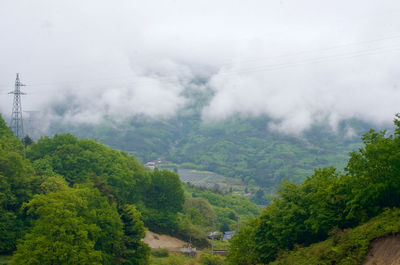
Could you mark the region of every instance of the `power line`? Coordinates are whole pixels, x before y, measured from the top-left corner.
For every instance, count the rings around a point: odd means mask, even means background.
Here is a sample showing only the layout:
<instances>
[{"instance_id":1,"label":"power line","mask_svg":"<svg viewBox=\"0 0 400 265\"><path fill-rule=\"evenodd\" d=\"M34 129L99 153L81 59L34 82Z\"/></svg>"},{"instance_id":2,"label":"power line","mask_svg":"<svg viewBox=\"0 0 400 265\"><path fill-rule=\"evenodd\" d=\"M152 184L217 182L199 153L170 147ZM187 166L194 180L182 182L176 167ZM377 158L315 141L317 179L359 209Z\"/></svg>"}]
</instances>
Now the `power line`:
<instances>
[{"instance_id":1,"label":"power line","mask_svg":"<svg viewBox=\"0 0 400 265\"><path fill-rule=\"evenodd\" d=\"M390 36L374 39L364 41L356 42L352 42L326 47L320 49L314 50L304 50L291 53L289 53L281 55L264 57L243 60L237 61L241 63L242 63L258 61L263 60L277 59L291 57L299 56L300 55L314 53L319 52L323 52L353 46L364 44L368 44L380 42L388 40L391 40L400 39L400 35L393 35L391 36Z\"/></svg>"},{"instance_id":2,"label":"power line","mask_svg":"<svg viewBox=\"0 0 400 265\"><path fill-rule=\"evenodd\" d=\"M226 75L238 74L254 72L261 71L268 71L279 70L297 66L301 65L310 64L320 63L334 60L339 59L347 59L352 58L369 55L373 55L381 53L381 51L397 51L400 49L400 45L397 46L380 48L364 50L365 51L360 51L348 53L337 54L329 56L320 57L312 58L308 60L293 62L291 63L275 64L260 66L252 68L234 71L223 71L218 74Z\"/></svg>"},{"instance_id":3,"label":"power line","mask_svg":"<svg viewBox=\"0 0 400 265\"><path fill-rule=\"evenodd\" d=\"M259 71L271 71L284 69L301 65L320 63L340 59L345 59L377 54L383 51L396 51L400 47L396 42L394 47L383 47L373 48L356 51L346 51L324 56L304 59L293 62L270 64L251 67L246 69L226 71L221 70L218 74L227 75L256 72ZM316 50L303 51L270 57L264 57L248 60L238 61L238 63L242 63L259 61L294 57L305 54L310 54L318 52L323 52L330 51L341 48L363 44L378 43L383 41L400 39L400 34L391 36L375 39L332 46L315 51ZM41 87L45 86L64 85L79 85L83 83L89 83L103 81L108 81L135 78L138 76L130 74L122 75L110 77L72 81L45 83L40 83L32 84L31 86ZM182 78L174 77L172 78L155 76L147 76L144 78L154 78L151 81L157 80L161 82L175 81L178 82L190 82L193 78ZM143 87L143 81L134 80L130 82L122 84L141 84ZM231 67L232 63L230 64L223 64L221 68L225 67Z\"/></svg>"}]
</instances>

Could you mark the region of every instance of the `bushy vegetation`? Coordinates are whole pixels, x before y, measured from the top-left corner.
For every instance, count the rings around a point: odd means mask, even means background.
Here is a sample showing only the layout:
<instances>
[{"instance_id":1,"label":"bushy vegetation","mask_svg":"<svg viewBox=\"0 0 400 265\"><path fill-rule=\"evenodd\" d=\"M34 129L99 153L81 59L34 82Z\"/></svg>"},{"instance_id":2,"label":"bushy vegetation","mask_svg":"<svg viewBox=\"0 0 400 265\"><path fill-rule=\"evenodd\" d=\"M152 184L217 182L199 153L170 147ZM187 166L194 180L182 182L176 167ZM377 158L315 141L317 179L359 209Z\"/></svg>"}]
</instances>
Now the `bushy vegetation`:
<instances>
[{"instance_id":1,"label":"bushy vegetation","mask_svg":"<svg viewBox=\"0 0 400 265\"><path fill-rule=\"evenodd\" d=\"M21 211L21 207L24 202L27 202L38 189L40 180L35 174L32 165L24 157L23 145L18 139L13 136L11 132L6 126L4 121L0 116L0 254L8 254L16 248L17 239L21 238L26 231L30 226L30 221L24 217L24 213Z\"/></svg>"},{"instance_id":2,"label":"bushy vegetation","mask_svg":"<svg viewBox=\"0 0 400 265\"><path fill-rule=\"evenodd\" d=\"M153 265L224 265L228 264L225 257L214 255L204 253L195 257L190 257L182 254L174 253L166 257L152 257L151 260L150 264Z\"/></svg>"},{"instance_id":3,"label":"bushy vegetation","mask_svg":"<svg viewBox=\"0 0 400 265\"><path fill-rule=\"evenodd\" d=\"M181 255L183 254L179 254L173 253L175 254L172 254L167 257L151 257L150 264L153 265L200 265L197 259L187 256Z\"/></svg>"},{"instance_id":4,"label":"bushy vegetation","mask_svg":"<svg viewBox=\"0 0 400 265\"><path fill-rule=\"evenodd\" d=\"M236 216L242 215L243 219L255 217L258 208L248 200L237 196L218 194L202 188L187 187L186 194L176 173L166 170L147 170L132 156L88 139L78 140L75 136L68 134L56 135L52 138L44 137L30 144L25 151L21 141L15 138L0 117L0 233L0 254L13 254L13 263L21 264L148 264L150 252L149 247L141 241L145 234L145 226L156 232L172 234L203 246L208 246L206 237L212 226L213 220L230 218L230 222L235 222Z\"/></svg>"},{"instance_id":5,"label":"bushy vegetation","mask_svg":"<svg viewBox=\"0 0 400 265\"><path fill-rule=\"evenodd\" d=\"M146 170L134 157L88 139L79 140L70 134L57 135L52 138L44 137L28 146L25 151L21 142L13 136L0 116L0 254L13 254L13 263L21 264L149 264L150 248L142 242L146 225L155 232L170 233L200 245L207 245L206 234L215 227L221 231L236 230L238 218L242 228L232 241L227 260L232 264L287 264L311 261L315 264L358 264L366 254L370 240L386 234L399 232L400 228L397 221L400 213L396 208L400 206L400 120L395 120L396 129L392 135L371 130L362 137L364 145L358 150L351 153L344 174L332 167L318 169L302 183L284 182L271 202L259 215L259 208L246 198L219 191L188 185L183 186L176 173L166 170ZM160 258L160 264L185 264L187 258L177 255ZM203 264L225 264L225 258L205 255L199 261ZM254 218L244 226L244 221ZM194 264L199 262L190 260Z\"/></svg>"},{"instance_id":6,"label":"bushy vegetation","mask_svg":"<svg viewBox=\"0 0 400 265\"><path fill-rule=\"evenodd\" d=\"M374 217L383 212L386 207L400 207L400 121L396 119L395 123L397 127L393 135L389 135L385 132L368 131L363 137L364 146L357 151L351 152L345 174L340 174L333 168L316 169L312 177L307 178L302 184L285 182L278 191L278 195L266 209L234 238L229 254L229 258L233 264L249 264L268 263L274 261L279 253L292 249L298 245L307 245L327 239L331 230L351 228L364 223Z\"/></svg>"},{"instance_id":7,"label":"bushy vegetation","mask_svg":"<svg viewBox=\"0 0 400 265\"><path fill-rule=\"evenodd\" d=\"M35 168L39 173L52 175L57 174L63 176L71 185L76 183L93 182L94 187L98 188L102 195L108 197L110 201L115 202L119 205L135 204L142 213L146 226L156 232L172 233L177 228L177 212L181 211L184 201L182 185L177 174L166 170L156 170L149 172L133 157L124 152L115 150L88 139L79 140L74 136L67 134L65 135L56 135L53 139L45 137L29 146L26 152L28 158L32 161Z\"/></svg>"},{"instance_id":8,"label":"bushy vegetation","mask_svg":"<svg viewBox=\"0 0 400 265\"><path fill-rule=\"evenodd\" d=\"M64 177L70 184L81 183L88 181L92 181L97 186L101 188L102 193L119 203L136 203L142 200L145 190L151 182L151 178L144 168L133 156L129 156L127 153L118 151L89 139L78 140L75 136L68 134L55 135L54 138L44 137L37 142L32 144L27 148L26 155L32 163L39 174L58 174Z\"/></svg>"},{"instance_id":9,"label":"bushy vegetation","mask_svg":"<svg viewBox=\"0 0 400 265\"><path fill-rule=\"evenodd\" d=\"M13 258L16 264L115 264L117 255L124 250L119 248L124 244L123 237L123 224L115 205L109 204L106 197L101 196L97 189L84 185L76 185L73 189L61 178L51 177L42 183L44 192L33 197L29 202L24 205L24 210L30 215L36 217L32 229L25 235L25 239L18 245L16 253ZM138 238L136 243L140 243L140 238ZM138 228L144 229L143 224Z\"/></svg>"},{"instance_id":10,"label":"bushy vegetation","mask_svg":"<svg viewBox=\"0 0 400 265\"><path fill-rule=\"evenodd\" d=\"M178 228L178 212L181 212L183 208L184 198L184 192L179 177L176 173L165 170L160 171L156 169L150 173L151 179L151 185L145 190L145 195L143 199L145 207L140 207L145 217L145 224L153 231L164 233L175 233Z\"/></svg>"},{"instance_id":11,"label":"bushy vegetation","mask_svg":"<svg viewBox=\"0 0 400 265\"><path fill-rule=\"evenodd\" d=\"M141 241L145 234L145 228L142 220L151 224L154 229L166 229L165 224L176 223L184 202L183 190L178 175L168 171L156 171L149 172L133 157L124 152L117 151L91 140L79 140L71 135L57 135L53 138L44 137L28 146L25 153L23 144L13 136L0 116L0 227L0 254L10 254L14 252L13 259L14 264L148 264L150 251L148 246ZM150 193L153 200L146 199ZM173 226L167 232L173 231Z\"/></svg>"},{"instance_id":12,"label":"bushy vegetation","mask_svg":"<svg viewBox=\"0 0 400 265\"><path fill-rule=\"evenodd\" d=\"M169 251L166 249L155 249L151 251L151 253L153 256L158 258L167 257L169 256Z\"/></svg>"},{"instance_id":13,"label":"bushy vegetation","mask_svg":"<svg viewBox=\"0 0 400 265\"><path fill-rule=\"evenodd\" d=\"M185 202L183 206L183 211L179 215L178 228L174 235L179 237L187 241L191 241L196 247L207 247L211 244L207 239L208 234L214 230L223 231L236 230L238 218L242 224L247 220L256 217L260 211L259 207L244 197L220 192L202 187L195 186L187 183L184 185L185 193Z\"/></svg>"},{"instance_id":14,"label":"bushy vegetation","mask_svg":"<svg viewBox=\"0 0 400 265\"><path fill-rule=\"evenodd\" d=\"M202 187L195 186L187 183L184 185L185 193L185 203L183 207L183 211L179 216L179 228L175 235L187 241L191 240L192 243L199 247L208 247L211 243L206 239L211 231L222 231L237 230L238 220L242 223L257 216L260 211L259 207L244 197L221 192Z\"/></svg>"},{"instance_id":15,"label":"bushy vegetation","mask_svg":"<svg viewBox=\"0 0 400 265\"><path fill-rule=\"evenodd\" d=\"M238 220L241 222L254 218L260 213L260 208L253 203L250 202L248 198L241 196L231 194L231 193L212 190L202 187L198 187L188 184L185 187L187 192L187 196L190 197L189 202L200 198L206 200L212 206L215 216L212 216L208 214L202 214L202 218L206 219L210 228L215 217L215 229L222 231L236 230Z\"/></svg>"},{"instance_id":16,"label":"bushy vegetation","mask_svg":"<svg viewBox=\"0 0 400 265\"><path fill-rule=\"evenodd\" d=\"M217 255L203 254L200 257L200 263L204 265L225 265L226 263L226 262L225 258L222 257Z\"/></svg>"},{"instance_id":17,"label":"bushy vegetation","mask_svg":"<svg viewBox=\"0 0 400 265\"><path fill-rule=\"evenodd\" d=\"M276 261L269 264L273 265L290 265L294 264L303 265L329 265L333 264L354 265L362 264L369 250L370 242L375 239L383 236L396 234L400 232L400 210L396 208L394 209L387 209L381 214L360 226L353 229L344 230L333 230L331 236L325 241L317 243L305 248L300 247L292 251L281 254Z\"/></svg>"}]
</instances>

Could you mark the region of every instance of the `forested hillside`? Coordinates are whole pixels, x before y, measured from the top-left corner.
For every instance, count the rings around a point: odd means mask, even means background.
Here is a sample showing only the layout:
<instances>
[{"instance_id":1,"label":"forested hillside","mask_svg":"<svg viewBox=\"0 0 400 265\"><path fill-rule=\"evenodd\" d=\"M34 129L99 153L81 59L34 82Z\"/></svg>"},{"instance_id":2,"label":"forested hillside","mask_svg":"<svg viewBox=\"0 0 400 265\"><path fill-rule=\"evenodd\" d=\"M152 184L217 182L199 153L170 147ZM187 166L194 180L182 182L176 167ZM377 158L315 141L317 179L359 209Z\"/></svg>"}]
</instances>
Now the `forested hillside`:
<instances>
[{"instance_id":1,"label":"forested hillside","mask_svg":"<svg viewBox=\"0 0 400 265\"><path fill-rule=\"evenodd\" d=\"M352 152L343 173L332 167L318 169L302 183L284 182L270 204L257 216L259 209L243 197L181 183L177 174L167 170L149 170L127 153L110 148L93 140L84 139L80 140L69 134L56 135L52 138L44 137L26 147L12 134L0 118L0 174L2 183L1 198L1 254L12 254L14 264L72 264L149 264L149 247L141 241L146 226L153 231L172 234L201 246L207 246L206 236L216 225L219 230L229 230L237 228L239 218L241 229L232 241L227 260L233 264L266 264L273 261L279 264L303 264L316 249L322 253L332 253L326 256L315 256L315 264L320 264L323 258L326 265L337 263L342 258L347 258L348 264L358 264L366 254L369 241L379 236L399 232L397 207L400 206L399 174L400 170L400 120L395 120L396 129L393 134L371 130L362 137L363 145L359 150ZM328 240L323 243L312 245L324 240ZM256 217L248 222L244 221Z\"/></svg>"},{"instance_id":2,"label":"forested hillside","mask_svg":"<svg viewBox=\"0 0 400 265\"><path fill-rule=\"evenodd\" d=\"M279 264L310 264L310 253L328 253L313 257L314 264L336 264L345 258L348 264L358 264L366 255L369 243L374 238L399 231L398 209L400 205L400 159L400 120L395 120L396 129L393 134L371 130L362 137L363 145L359 150L352 152L343 173L332 167L318 169L302 183L284 182L270 204L254 219L244 222L258 214L259 209L243 197L190 185L182 185L177 174L167 170L148 170L131 155L88 139L81 140L70 134L56 135L52 138L44 137L26 147L9 131L4 122L0 118L1 229L1 254L11 254L14 264L148 264L150 249L141 241L146 227L157 232L168 233L193 242L199 246L207 246L206 234L216 225L219 230L235 229L239 218L241 229L232 242L228 255L228 261L233 264L266 264L272 262Z\"/></svg>"},{"instance_id":3,"label":"forested hillside","mask_svg":"<svg viewBox=\"0 0 400 265\"><path fill-rule=\"evenodd\" d=\"M267 208L262 211L261 215L247 224L234 239L228 257L233 264L267 264L276 260L275 264L360 264L367 254L369 242L377 237L400 232L399 222L400 190L400 123L398 115L395 121L396 129L392 135L384 131L378 132L371 130L363 136L363 147L351 153L344 174L339 173L333 167L320 169L316 169L313 175L300 184L285 182L278 191L278 195ZM326 243L316 244L309 248L301 248L327 239ZM347 233L348 228L358 227ZM283 253L297 248L295 252Z\"/></svg>"},{"instance_id":4,"label":"forested hillside","mask_svg":"<svg viewBox=\"0 0 400 265\"><path fill-rule=\"evenodd\" d=\"M281 182L284 177L296 182L301 182L307 176L311 175L314 168L332 165L341 170L344 166L349 152L357 148L360 144L359 138L371 126L360 121L354 120L342 121L335 132L328 124L324 122L296 135L283 133L269 129L271 120L267 116L251 117L235 117L216 122L203 121L201 117L201 110L207 103L207 94L198 93L193 95L187 95L188 99L192 100L193 104L189 105L176 116L169 119L157 120L145 117L134 117L122 122L118 122L108 119L97 125L65 123L66 122L53 123L50 130L50 134L66 132L71 132L81 138L90 138L95 139L112 147L134 154L141 162L145 162L160 158L179 164L185 167L209 170L228 177L241 178L245 185L253 184L274 190ZM68 110L56 112L61 116Z\"/></svg>"},{"instance_id":5,"label":"forested hillside","mask_svg":"<svg viewBox=\"0 0 400 265\"><path fill-rule=\"evenodd\" d=\"M221 229L227 230L236 227L238 217L242 222L256 216L260 209L246 198L229 194L215 193L204 188L198 188L188 185L184 187L176 173L166 170L148 170L132 156L88 139L78 140L75 136L68 134L56 135L52 138L44 137L24 147L21 141L14 137L0 116L0 179L1 183L0 196L0 255L12 255L14 264L148 264L150 251L149 247L141 241L147 228L155 232L171 234L186 240L191 239L194 244L203 247L208 245L206 238L214 222Z\"/></svg>"},{"instance_id":6,"label":"forested hillside","mask_svg":"<svg viewBox=\"0 0 400 265\"><path fill-rule=\"evenodd\" d=\"M1 210L1 246L0 253L5 254L14 252L13 263L18 264L147 264L149 253L149 247L140 241L144 236L144 227L138 207L143 198L144 192L151 188L151 177L135 159L126 154L106 147L91 140L78 140L70 135L58 135L52 139L44 138L30 145L25 152L22 143L14 137L5 125L4 121L0 117L0 142ZM180 183L176 176L178 186L173 189L179 191ZM183 203L183 190L181 189L181 206ZM161 215L166 213L160 210Z\"/></svg>"}]
</instances>

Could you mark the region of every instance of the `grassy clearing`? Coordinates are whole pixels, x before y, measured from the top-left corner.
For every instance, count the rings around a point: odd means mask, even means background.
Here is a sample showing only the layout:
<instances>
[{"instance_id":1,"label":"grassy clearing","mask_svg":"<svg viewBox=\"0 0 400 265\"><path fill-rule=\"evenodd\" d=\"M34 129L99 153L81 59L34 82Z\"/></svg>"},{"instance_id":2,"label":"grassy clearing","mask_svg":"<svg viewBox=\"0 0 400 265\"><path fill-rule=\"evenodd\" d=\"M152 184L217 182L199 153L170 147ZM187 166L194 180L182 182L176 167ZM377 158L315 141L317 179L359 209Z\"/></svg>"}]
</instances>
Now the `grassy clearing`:
<instances>
[{"instance_id":1,"label":"grassy clearing","mask_svg":"<svg viewBox=\"0 0 400 265\"><path fill-rule=\"evenodd\" d=\"M199 258L198 256L193 258L187 256L180 253L169 253L169 257L156 257L152 254L150 261L150 265L200 265Z\"/></svg>"},{"instance_id":2,"label":"grassy clearing","mask_svg":"<svg viewBox=\"0 0 400 265\"><path fill-rule=\"evenodd\" d=\"M151 254L150 265L227 265L226 258L218 255L211 255L211 250L207 250L197 253L196 257L190 257L181 253L173 252L169 252L169 255L166 257L158 257Z\"/></svg>"}]
</instances>

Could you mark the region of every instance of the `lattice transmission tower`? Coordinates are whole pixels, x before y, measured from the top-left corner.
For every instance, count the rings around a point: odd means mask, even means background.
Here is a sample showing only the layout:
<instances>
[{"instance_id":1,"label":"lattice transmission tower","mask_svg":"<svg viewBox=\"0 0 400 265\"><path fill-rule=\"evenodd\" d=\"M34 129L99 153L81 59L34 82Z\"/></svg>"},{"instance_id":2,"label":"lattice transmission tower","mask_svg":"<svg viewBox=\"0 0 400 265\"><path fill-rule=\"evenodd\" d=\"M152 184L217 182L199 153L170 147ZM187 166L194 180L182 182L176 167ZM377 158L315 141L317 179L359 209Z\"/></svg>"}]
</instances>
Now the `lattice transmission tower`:
<instances>
[{"instance_id":1,"label":"lattice transmission tower","mask_svg":"<svg viewBox=\"0 0 400 265\"><path fill-rule=\"evenodd\" d=\"M11 125L11 129L14 135L20 139L23 139L24 135L23 125L22 110L21 99L21 95L25 95L25 93L21 92L21 86L25 86L25 85L21 83L19 77L19 73L17 73L16 76L15 86L14 91L8 93L10 94L14 94L13 107L12 112Z\"/></svg>"}]
</instances>

